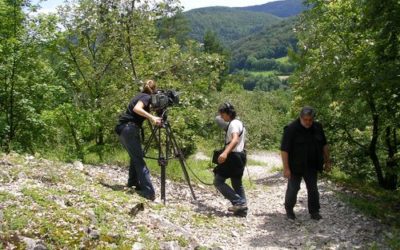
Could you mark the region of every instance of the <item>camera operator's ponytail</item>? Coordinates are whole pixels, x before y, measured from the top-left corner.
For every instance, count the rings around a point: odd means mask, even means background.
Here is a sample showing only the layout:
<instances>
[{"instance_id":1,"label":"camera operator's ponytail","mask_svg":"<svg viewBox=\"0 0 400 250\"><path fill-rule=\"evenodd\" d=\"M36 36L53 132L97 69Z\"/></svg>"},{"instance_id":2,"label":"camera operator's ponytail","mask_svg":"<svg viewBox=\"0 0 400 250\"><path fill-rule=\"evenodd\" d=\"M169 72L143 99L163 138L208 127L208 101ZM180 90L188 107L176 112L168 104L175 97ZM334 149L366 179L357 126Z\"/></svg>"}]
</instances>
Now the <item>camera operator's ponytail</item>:
<instances>
[{"instance_id":1,"label":"camera operator's ponytail","mask_svg":"<svg viewBox=\"0 0 400 250\"><path fill-rule=\"evenodd\" d=\"M156 84L154 80L147 80L143 86L143 91L142 91L143 93L152 94L155 90L156 88Z\"/></svg>"}]
</instances>

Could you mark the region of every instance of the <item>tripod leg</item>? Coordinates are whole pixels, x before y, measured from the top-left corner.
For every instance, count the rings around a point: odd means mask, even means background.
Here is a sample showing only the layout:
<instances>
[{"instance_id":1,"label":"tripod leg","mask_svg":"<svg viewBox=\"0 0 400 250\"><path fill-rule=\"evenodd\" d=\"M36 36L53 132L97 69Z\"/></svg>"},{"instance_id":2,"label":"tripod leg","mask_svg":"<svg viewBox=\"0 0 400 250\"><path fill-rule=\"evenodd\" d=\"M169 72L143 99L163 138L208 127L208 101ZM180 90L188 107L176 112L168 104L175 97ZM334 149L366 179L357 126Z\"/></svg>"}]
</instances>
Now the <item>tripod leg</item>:
<instances>
[{"instance_id":1,"label":"tripod leg","mask_svg":"<svg viewBox=\"0 0 400 250\"><path fill-rule=\"evenodd\" d=\"M163 202L165 206L166 200L166 194L165 190L166 178L166 168L165 164L160 164L161 170L161 199Z\"/></svg>"},{"instance_id":2,"label":"tripod leg","mask_svg":"<svg viewBox=\"0 0 400 250\"><path fill-rule=\"evenodd\" d=\"M161 129L159 129L158 132L158 149L159 153L158 158L158 163L161 168L161 198L164 204L166 203L166 190L165 186L166 182L166 172L167 160L164 156L162 149L161 140Z\"/></svg>"},{"instance_id":3,"label":"tripod leg","mask_svg":"<svg viewBox=\"0 0 400 250\"><path fill-rule=\"evenodd\" d=\"M190 189L193 199L196 200L196 197L193 190L190 180L189 175L187 171L186 162L181 150L178 145L175 138L171 128L170 127L168 123L167 123L165 127L166 127L167 137L168 137L172 140L171 141L175 155L177 155L178 156L181 167L184 174L185 179Z\"/></svg>"},{"instance_id":4,"label":"tripod leg","mask_svg":"<svg viewBox=\"0 0 400 250\"><path fill-rule=\"evenodd\" d=\"M144 144L143 153L144 157L145 157L147 153L149 148L150 148L152 140L155 138L157 141L159 145L159 140L156 135L157 135L157 130L161 129L160 128L156 126L153 127L150 128L152 128L152 132L150 136L146 142Z\"/></svg>"}]
</instances>

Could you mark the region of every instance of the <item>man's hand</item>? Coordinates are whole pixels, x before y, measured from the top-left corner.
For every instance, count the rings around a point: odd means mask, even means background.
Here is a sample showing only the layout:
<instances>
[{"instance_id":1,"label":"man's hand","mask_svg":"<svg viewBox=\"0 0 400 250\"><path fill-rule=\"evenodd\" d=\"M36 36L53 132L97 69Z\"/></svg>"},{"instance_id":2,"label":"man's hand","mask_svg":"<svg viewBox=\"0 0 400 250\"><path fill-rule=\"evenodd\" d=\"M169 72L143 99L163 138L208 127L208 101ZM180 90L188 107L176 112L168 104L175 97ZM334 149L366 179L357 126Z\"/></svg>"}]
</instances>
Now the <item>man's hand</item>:
<instances>
[{"instance_id":1,"label":"man's hand","mask_svg":"<svg viewBox=\"0 0 400 250\"><path fill-rule=\"evenodd\" d=\"M283 174L285 178L290 179L291 177L291 172L289 168L284 168Z\"/></svg>"},{"instance_id":2,"label":"man's hand","mask_svg":"<svg viewBox=\"0 0 400 250\"><path fill-rule=\"evenodd\" d=\"M218 158L218 164L221 164L225 162L227 158L227 155L224 151Z\"/></svg>"},{"instance_id":3,"label":"man's hand","mask_svg":"<svg viewBox=\"0 0 400 250\"><path fill-rule=\"evenodd\" d=\"M325 162L324 166L324 170L329 173L331 171L332 167L331 168L331 163L332 162L329 161Z\"/></svg>"},{"instance_id":4,"label":"man's hand","mask_svg":"<svg viewBox=\"0 0 400 250\"><path fill-rule=\"evenodd\" d=\"M284 170L283 169L283 174L285 178L290 179L291 175L291 173L289 165L289 157L288 152L284 151L281 151L281 154L283 166Z\"/></svg>"}]
</instances>

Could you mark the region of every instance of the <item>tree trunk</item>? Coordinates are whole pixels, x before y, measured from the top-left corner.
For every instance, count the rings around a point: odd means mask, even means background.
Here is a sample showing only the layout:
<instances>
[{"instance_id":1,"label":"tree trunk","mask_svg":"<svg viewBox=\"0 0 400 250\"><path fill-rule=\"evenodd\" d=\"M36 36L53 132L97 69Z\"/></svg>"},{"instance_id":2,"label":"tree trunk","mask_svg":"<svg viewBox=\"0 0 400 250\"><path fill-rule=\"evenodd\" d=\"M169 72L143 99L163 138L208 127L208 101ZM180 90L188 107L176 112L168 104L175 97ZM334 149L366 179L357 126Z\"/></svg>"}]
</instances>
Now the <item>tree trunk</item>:
<instances>
[{"instance_id":1,"label":"tree trunk","mask_svg":"<svg viewBox=\"0 0 400 250\"><path fill-rule=\"evenodd\" d=\"M17 45L15 44L14 43L13 54L12 70L11 75L9 81L11 85L10 90L9 96L9 100L7 116L7 122L9 126L8 136L6 137L5 146L5 150L8 154L9 153L11 149L11 142L13 141L15 134L15 128L14 119L15 121L14 112L14 97L15 79L17 64ZM14 2L13 10L14 18L13 34L15 39L17 38L17 2Z\"/></svg>"},{"instance_id":2,"label":"tree trunk","mask_svg":"<svg viewBox=\"0 0 400 250\"><path fill-rule=\"evenodd\" d=\"M369 156L373 163L377 177L379 185L380 186L384 188L385 188L385 181L383 175L381 164L380 165L379 159L376 152L378 139L379 135L379 116L376 110L375 104L372 99L371 97L368 103L370 107L370 109L372 113L373 129L372 138L369 147Z\"/></svg>"},{"instance_id":3,"label":"tree trunk","mask_svg":"<svg viewBox=\"0 0 400 250\"><path fill-rule=\"evenodd\" d=\"M62 112L66 120L67 124L70 129L70 132L73 138L75 145L77 153L78 158L81 160L83 160L84 156L82 149L82 147L79 141L79 139L75 128L73 124L72 124L70 119L67 113L63 111Z\"/></svg>"},{"instance_id":4,"label":"tree trunk","mask_svg":"<svg viewBox=\"0 0 400 250\"><path fill-rule=\"evenodd\" d=\"M397 170L397 163L394 157L396 153L397 150L396 145L396 129L394 128L392 134L392 129L389 125L386 129L385 139L388 151L388 157L386 163L387 170L385 178L385 182L386 188L391 190L395 190L397 187L398 178L396 170ZM393 135L393 141L394 143L392 145L391 135Z\"/></svg>"}]
</instances>

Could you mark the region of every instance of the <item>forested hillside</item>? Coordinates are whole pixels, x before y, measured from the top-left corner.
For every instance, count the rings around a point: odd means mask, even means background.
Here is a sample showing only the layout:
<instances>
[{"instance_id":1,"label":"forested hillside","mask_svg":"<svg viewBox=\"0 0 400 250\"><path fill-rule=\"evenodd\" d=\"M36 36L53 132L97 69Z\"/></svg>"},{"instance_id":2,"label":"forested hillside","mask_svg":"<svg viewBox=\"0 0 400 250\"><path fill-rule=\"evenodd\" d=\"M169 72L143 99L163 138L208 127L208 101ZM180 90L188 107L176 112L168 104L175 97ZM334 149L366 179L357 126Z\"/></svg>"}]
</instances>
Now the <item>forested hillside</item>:
<instances>
[{"instance_id":1,"label":"forested hillside","mask_svg":"<svg viewBox=\"0 0 400 250\"><path fill-rule=\"evenodd\" d=\"M293 67L287 66L287 68L282 64L275 60L287 56L289 50L296 51L297 39L294 31L296 23L299 20L296 18L290 18L282 21L276 24L266 27L262 30L256 33L243 38L233 43L231 47L232 62L231 65L232 70L237 69L244 69L256 71L263 71L276 70L283 73L288 73L293 71Z\"/></svg>"},{"instance_id":2,"label":"forested hillside","mask_svg":"<svg viewBox=\"0 0 400 250\"><path fill-rule=\"evenodd\" d=\"M222 53L227 56L229 67L229 72L237 74L243 81L242 86L248 90L258 90L269 91L281 88L287 88L288 84L288 78L295 68L295 64L288 58L288 52L292 50L296 52L297 40L294 32L297 20L297 17L284 18L277 17L280 16L286 17L296 15L302 12L305 8L301 1L293 0L288 1L280 1L267 3L263 5L240 8L228 8L218 7L202 8L184 12L183 15L188 18L189 36L194 39L207 45L211 39L214 48L214 52ZM265 17L258 15L262 13L268 13L267 19L263 20ZM270 16L269 12L275 14Z\"/></svg>"},{"instance_id":3,"label":"forested hillside","mask_svg":"<svg viewBox=\"0 0 400 250\"><path fill-rule=\"evenodd\" d=\"M185 17L189 20L191 29L189 36L197 41L202 42L204 38L204 34L209 30L214 31L225 46L229 46L235 41L243 37L257 32L264 28L265 26L275 24L282 19L267 13L260 13L242 10L226 7L209 7L207 8L203 8L191 10L184 13Z\"/></svg>"},{"instance_id":4,"label":"forested hillside","mask_svg":"<svg viewBox=\"0 0 400 250\"><path fill-rule=\"evenodd\" d=\"M251 11L269 13L276 16L283 17L288 17L295 16L301 13L308 8L304 4L304 0L279 0L277 1L269 2L265 4L245 7L239 7L238 9Z\"/></svg>"}]
</instances>

